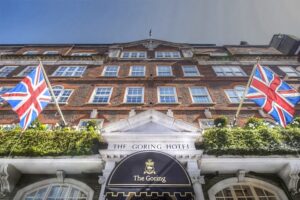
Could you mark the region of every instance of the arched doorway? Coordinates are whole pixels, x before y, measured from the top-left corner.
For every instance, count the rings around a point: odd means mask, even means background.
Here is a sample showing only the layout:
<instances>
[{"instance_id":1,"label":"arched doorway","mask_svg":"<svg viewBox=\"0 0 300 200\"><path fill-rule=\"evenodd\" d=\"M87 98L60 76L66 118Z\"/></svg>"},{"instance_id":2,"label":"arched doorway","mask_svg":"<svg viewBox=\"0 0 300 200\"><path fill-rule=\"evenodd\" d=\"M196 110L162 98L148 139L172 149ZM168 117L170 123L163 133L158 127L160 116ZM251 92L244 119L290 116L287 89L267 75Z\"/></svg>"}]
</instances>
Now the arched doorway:
<instances>
[{"instance_id":1,"label":"arched doorway","mask_svg":"<svg viewBox=\"0 0 300 200\"><path fill-rule=\"evenodd\" d=\"M112 172L108 179L105 190L105 199L108 200L194 200L194 192L190 178L184 167L176 159L169 155L162 152L154 151L142 151L130 155L119 162Z\"/></svg>"}]
</instances>

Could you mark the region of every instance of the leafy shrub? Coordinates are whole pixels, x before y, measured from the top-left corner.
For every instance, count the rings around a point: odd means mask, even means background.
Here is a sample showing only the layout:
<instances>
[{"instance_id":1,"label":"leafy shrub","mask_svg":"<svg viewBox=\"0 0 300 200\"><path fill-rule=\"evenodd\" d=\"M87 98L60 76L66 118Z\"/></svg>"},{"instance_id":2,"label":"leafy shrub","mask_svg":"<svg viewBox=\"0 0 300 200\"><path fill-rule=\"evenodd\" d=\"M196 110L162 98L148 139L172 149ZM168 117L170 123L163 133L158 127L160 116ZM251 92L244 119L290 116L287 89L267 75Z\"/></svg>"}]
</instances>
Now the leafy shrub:
<instances>
[{"instance_id":1,"label":"leafy shrub","mask_svg":"<svg viewBox=\"0 0 300 200\"><path fill-rule=\"evenodd\" d=\"M214 125L217 127L226 127L228 123L228 121L227 117L223 116L221 116L214 119Z\"/></svg>"},{"instance_id":2,"label":"leafy shrub","mask_svg":"<svg viewBox=\"0 0 300 200\"><path fill-rule=\"evenodd\" d=\"M22 133L19 129L15 129L10 131L0 130L0 156L8 156L12 149L12 155L17 156L47 156L76 155L89 155L94 153L95 145L98 145L103 142L102 136L95 132L91 131L78 131L62 129L50 131L42 130L29 129Z\"/></svg>"},{"instance_id":3,"label":"leafy shrub","mask_svg":"<svg viewBox=\"0 0 300 200\"><path fill-rule=\"evenodd\" d=\"M259 155L282 154L298 154L300 147L300 128L289 128L285 129L279 128L270 128L263 126L261 126L255 129L243 128L214 128L206 130L203 135L203 141L198 147L204 150L204 153L219 155L224 155L228 154L235 155Z\"/></svg>"},{"instance_id":4,"label":"leafy shrub","mask_svg":"<svg viewBox=\"0 0 300 200\"><path fill-rule=\"evenodd\" d=\"M252 129L254 129L260 127L264 127L266 126L263 120L263 119L252 117L250 117L247 121L245 125L245 128Z\"/></svg>"}]
</instances>

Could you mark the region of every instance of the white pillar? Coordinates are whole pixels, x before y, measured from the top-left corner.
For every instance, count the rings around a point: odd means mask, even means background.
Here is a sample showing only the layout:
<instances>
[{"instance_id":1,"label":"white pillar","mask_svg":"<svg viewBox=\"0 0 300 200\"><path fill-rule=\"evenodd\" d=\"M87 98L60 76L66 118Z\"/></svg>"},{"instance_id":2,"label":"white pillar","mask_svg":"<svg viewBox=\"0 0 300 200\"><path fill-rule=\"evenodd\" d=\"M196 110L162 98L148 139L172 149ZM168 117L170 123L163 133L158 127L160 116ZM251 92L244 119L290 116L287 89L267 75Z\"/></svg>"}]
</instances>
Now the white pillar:
<instances>
[{"instance_id":1,"label":"white pillar","mask_svg":"<svg viewBox=\"0 0 300 200\"><path fill-rule=\"evenodd\" d=\"M104 191L105 193L105 188L107 181L108 178L115 166L115 161L106 161L105 167L103 171L103 175L101 176L99 176L99 184L101 184L101 189L99 197L99 200L105 200L105 196Z\"/></svg>"},{"instance_id":2,"label":"white pillar","mask_svg":"<svg viewBox=\"0 0 300 200\"><path fill-rule=\"evenodd\" d=\"M200 168L199 170L198 165L196 159L194 162L194 160L192 161L188 161L187 166L187 170L189 174L192 181L193 187L195 194L195 200L205 200L202 188L202 184L204 184L204 180L203 177L200 176Z\"/></svg>"}]
</instances>

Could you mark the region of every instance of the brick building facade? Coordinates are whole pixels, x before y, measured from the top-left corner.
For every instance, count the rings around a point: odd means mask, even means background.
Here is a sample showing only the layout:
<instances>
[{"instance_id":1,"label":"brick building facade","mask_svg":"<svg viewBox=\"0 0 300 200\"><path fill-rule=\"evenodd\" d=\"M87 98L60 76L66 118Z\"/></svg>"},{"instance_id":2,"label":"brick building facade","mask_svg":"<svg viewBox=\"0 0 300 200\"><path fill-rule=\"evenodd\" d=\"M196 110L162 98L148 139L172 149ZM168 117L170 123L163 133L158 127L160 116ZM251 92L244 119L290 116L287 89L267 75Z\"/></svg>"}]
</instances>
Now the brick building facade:
<instances>
[{"instance_id":1,"label":"brick building facade","mask_svg":"<svg viewBox=\"0 0 300 200\"><path fill-rule=\"evenodd\" d=\"M50 180L49 186L55 178L59 184L65 183L78 188L83 187L85 195L73 199L104 199L106 180L116 165L125 157L140 150L156 150L143 144L151 144L184 145L171 150L169 145L159 150L171 155L181 162L190 176L195 194L195 199L246 199L246 193L242 198L225 196L225 188L238 191L232 185L242 185L244 191L249 190L256 194L248 199L297 199L300 165L298 157L239 157L221 158L204 155L193 146L196 139L200 137L203 130L212 125L214 118L224 115L232 121L253 67L259 56L261 64L267 66L300 92L300 70L299 51L284 53L272 45L232 45L228 46L176 43L150 39L130 43L89 45L0 45L0 93L17 84L31 70L30 66L36 66L40 57L68 124L72 126L81 126L85 120L95 119L99 122L99 126L108 144L108 150L99 150L101 154L85 158L38 158L32 169L25 165L33 161L29 158L1 159L4 174L23 174L16 183L10 182L3 175L2 182L14 188L4 199L40 199L27 194L35 189L47 185L45 180ZM271 124L275 124L272 119L251 102L245 102L237 124L243 125L247 119L252 116L263 118ZM49 104L39 117L40 122L53 126L61 121L54 104ZM9 126L18 123L17 115L3 101L0 110L0 125ZM123 142L129 145L138 144L135 148L117 147ZM296 115L300 114L299 104L296 108ZM43 181L35 188L30 186ZM265 194L260 197L258 193ZM4 185L1 190L5 191Z\"/></svg>"}]
</instances>

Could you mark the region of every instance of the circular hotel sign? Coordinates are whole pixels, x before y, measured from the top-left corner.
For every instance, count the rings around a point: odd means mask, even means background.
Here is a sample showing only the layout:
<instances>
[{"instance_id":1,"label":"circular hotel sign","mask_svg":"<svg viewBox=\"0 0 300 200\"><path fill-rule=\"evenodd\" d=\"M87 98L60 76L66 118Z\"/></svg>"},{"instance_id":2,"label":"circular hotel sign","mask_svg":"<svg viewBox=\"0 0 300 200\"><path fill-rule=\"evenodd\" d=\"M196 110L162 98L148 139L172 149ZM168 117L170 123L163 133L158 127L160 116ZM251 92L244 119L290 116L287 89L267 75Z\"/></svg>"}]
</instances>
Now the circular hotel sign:
<instances>
[{"instance_id":1,"label":"circular hotel sign","mask_svg":"<svg viewBox=\"0 0 300 200\"><path fill-rule=\"evenodd\" d=\"M192 185L189 177L186 171L180 163L175 159L169 155L161 152L153 151L144 151L142 152L138 152L127 157L120 162L115 168L109 178L107 183L107 187L116 187L120 188L124 187L128 188L129 187L145 187L149 188L154 187L191 187Z\"/></svg>"}]
</instances>

